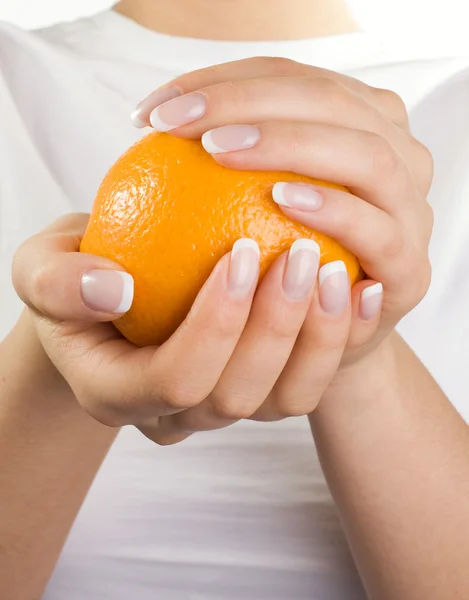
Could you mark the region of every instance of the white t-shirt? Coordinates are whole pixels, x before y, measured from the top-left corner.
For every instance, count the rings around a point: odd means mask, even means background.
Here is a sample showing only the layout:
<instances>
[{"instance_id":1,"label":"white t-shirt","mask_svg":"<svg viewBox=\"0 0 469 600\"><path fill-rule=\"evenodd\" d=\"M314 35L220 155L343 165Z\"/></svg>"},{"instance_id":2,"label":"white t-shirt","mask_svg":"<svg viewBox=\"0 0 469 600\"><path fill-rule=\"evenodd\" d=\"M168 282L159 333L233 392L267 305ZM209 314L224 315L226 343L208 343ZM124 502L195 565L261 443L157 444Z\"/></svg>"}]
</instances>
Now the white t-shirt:
<instances>
[{"instance_id":1,"label":"white t-shirt","mask_svg":"<svg viewBox=\"0 0 469 600\"><path fill-rule=\"evenodd\" d=\"M279 55L345 72L377 86L396 89L412 109L413 133L430 147L436 159L436 178L430 197L437 218L431 252L435 278L427 298L399 327L460 412L469 421L469 326L465 308L469 298L469 76L469 48L444 52L433 39L432 48L412 48L399 38L387 43L361 33L321 39L276 43L233 43L174 38L152 32L109 10L89 19L29 33L8 25L0 25L0 278L1 286L0 339L11 327L22 308L10 286L10 259L17 245L64 212L90 210L99 182L113 161L144 132L133 129L129 119L130 110L147 93L177 75L206 65L257 55ZM365 600L365 595L352 562L335 509L321 471L306 418L271 424L242 422L230 428L196 435L182 445L160 449L131 427L124 428L100 470L72 530L43 600Z\"/></svg>"}]
</instances>

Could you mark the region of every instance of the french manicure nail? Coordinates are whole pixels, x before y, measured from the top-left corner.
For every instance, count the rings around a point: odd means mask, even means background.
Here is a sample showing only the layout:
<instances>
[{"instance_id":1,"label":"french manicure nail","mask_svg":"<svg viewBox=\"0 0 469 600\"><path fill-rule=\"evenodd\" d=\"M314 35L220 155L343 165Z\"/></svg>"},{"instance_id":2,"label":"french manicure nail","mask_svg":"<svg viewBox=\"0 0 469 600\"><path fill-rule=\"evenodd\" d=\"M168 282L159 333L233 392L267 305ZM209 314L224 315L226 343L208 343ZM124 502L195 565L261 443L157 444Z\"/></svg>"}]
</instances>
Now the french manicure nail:
<instances>
[{"instance_id":1,"label":"french manicure nail","mask_svg":"<svg viewBox=\"0 0 469 600\"><path fill-rule=\"evenodd\" d=\"M232 296L239 299L247 297L251 292L258 278L259 272L259 260L260 254L258 245L254 240L247 238L242 238L235 242L232 249L228 277L228 288Z\"/></svg>"},{"instance_id":2,"label":"french manicure nail","mask_svg":"<svg viewBox=\"0 0 469 600\"><path fill-rule=\"evenodd\" d=\"M203 146L208 153L213 154L236 151L252 148L260 141L260 130L258 127L249 125L227 125L206 132L202 137L202 142Z\"/></svg>"},{"instance_id":3,"label":"french manicure nail","mask_svg":"<svg viewBox=\"0 0 469 600\"><path fill-rule=\"evenodd\" d=\"M380 283L376 283L368 287L363 290L360 297L359 314L360 318L364 320L371 320L379 313L382 305L383 291L383 285Z\"/></svg>"},{"instance_id":4,"label":"french manicure nail","mask_svg":"<svg viewBox=\"0 0 469 600\"><path fill-rule=\"evenodd\" d=\"M97 311L111 313L122 314L128 311L132 304L134 292L134 281L131 275L125 272L113 270L91 270L84 273L81 278L81 293L83 302L87 307Z\"/></svg>"},{"instance_id":5,"label":"french manicure nail","mask_svg":"<svg viewBox=\"0 0 469 600\"><path fill-rule=\"evenodd\" d=\"M319 271L319 295L320 303L324 311L332 315L338 315L342 313L347 306L349 299L349 289L350 287L348 273L345 265L343 261L335 261L325 264Z\"/></svg>"},{"instance_id":6,"label":"french manicure nail","mask_svg":"<svg viewBox=\"0 0 469 600\"><path fill-rule=\"evenodd\" d=\"M137 106L131 114L131 120L134 126L138 128L148 127L151 124L149 119L151 111L158 106L181 95L182 91L176 86L171 86L164 88L155 90L141 102Z\"/></svg>"},{"instance_id":7,"label":"french manicure nail","mask_svg":"<svg viewBox=\"0 0 469 600\"><path fill-rule=\"evenodd\" d=\"M299 182L278 182L273 186L272 195L274 201L279 205L291 208L303 210L309 210L313 211L317 210L322 206L323 200L322 195L307 184Z\"/></svg>"},{"instance_id":8,"label":"french manicure nail","mask_svg":"<svg viewBox=\"0 0 469 600\"><path fill-rule=\"evenodd\" d=\"M318 271L320 256L320 249L318 244L314 241L310 239L299 239L293 243L289 252L286 265L283 281L283 287L286 295L290 298L296 300L300 300L306 298L313 288L315 283Z\"/></svg>"},{"instance_id":9,"label":"french manicure nail","mask_svg":"<svg viewBox=\"0 0 469 600\"><path fill-rule=\"evenodd\" d=\"M143 110L145 110L141 107L137 106L132 112L130 116L131 121L134 126L135 127L140 129L145 127L149 125L149 123L145 122L144 118L143 117Z\"/></svg>"},{"instance_id":10,"label":"french manicure nail","mask_svg":"<svg viewBox=\"0 0 469 600\"><path fill-rule=\"evenodd\" d=\"M171 99L157 107L150 113L150 123L155 130L162 132L166 132L176 128L193 122L203 117L206 111L206 100L204 95L199 92L195 92Z\"/></svg>"}]
</instances>

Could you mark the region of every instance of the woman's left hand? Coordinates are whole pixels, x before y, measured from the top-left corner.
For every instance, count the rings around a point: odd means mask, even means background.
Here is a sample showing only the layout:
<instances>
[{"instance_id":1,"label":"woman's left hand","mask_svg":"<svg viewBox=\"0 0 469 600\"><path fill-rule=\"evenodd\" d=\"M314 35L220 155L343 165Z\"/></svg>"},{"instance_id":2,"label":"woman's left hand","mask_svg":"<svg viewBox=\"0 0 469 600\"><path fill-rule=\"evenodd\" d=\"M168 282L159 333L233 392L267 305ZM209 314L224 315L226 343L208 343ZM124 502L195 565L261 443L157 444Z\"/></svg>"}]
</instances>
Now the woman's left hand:
<instances>
[{"instance_id":1,"label":"woman's left hand","mask_svg":"<svg viewBox=\"0 0 469 600\"><path fill-rule=\"evenodd\" d=\"M371 87L357 80L332 72L282 59L256 58L217 66L185 75L153 93L139 105L133 116L136 126L148 126L185 138L202 138L205 149L222 165L236 169L289 171L348 186L350 193L312 185L278 182L273 191L273 198L284 213L294 220L333 237L357 256L367 278L354 285L346 304L337 300L336 288L343 286L346 275L335 262L320 269L318 286L298 337L269 394L240 404L240 413L223 411L223 400L217 393L195 407L175 415L161 418L159 443L178 441L194 431L223 427L240 418L267 420L312 413L340 367L351 367L376 348L392 331L401 318L418 304L428 289L431 271L427 252L434 218L426 199L432 180L433 164L429 151L411 136L405 104L392 92ZM250 377L262 377L262 369L249 369ZM241 351L232 360L246 360ZM232 382L219 388L229 390L236 382ZM254 359L262 362L262 351Z\"/></svg>"}]
</instances>

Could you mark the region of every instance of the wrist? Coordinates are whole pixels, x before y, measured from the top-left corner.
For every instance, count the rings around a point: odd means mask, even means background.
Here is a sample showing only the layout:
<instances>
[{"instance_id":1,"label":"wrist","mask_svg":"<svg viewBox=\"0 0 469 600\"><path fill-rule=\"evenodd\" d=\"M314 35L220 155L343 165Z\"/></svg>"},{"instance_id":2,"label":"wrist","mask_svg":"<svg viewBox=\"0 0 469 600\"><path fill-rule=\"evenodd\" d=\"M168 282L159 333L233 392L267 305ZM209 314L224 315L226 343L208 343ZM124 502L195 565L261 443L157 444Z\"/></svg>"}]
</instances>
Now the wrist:
<instances>
[{"instance_id":1,"label":"wrist","mask_svg":"<svg viewBox=\"0 0 469 600\"><path fill-rule=\"evenodd\" d=\"M381 410L391 397L396 409L400 395L398 390L400 365L403 350L409 351L404 342L397 333L393 332L371 352L356 362L345 366L339 370L321 399L318 408L311 416L311 420L319 421L323 418L335 417L335 413L340 413L341 417L354 417L370 410Z\"/></svg>"},{"instance_id":2,"label":"wrist","mask_svg":"<svg viewBox=\"0 0 469 600\"><path fill-rule=\"evenodd\" d=\"M101 424L86 413L77 400L68 384L49 359L37 335L31 313L26 309L10 334L0 346L0 431L2 424L11 423L21 431L28 431L28 435L45 435L49 430L51 440L58 435L58 428L64 436L95 439L107 446L118 433L118 429L110 428Z\"/></svg>"},{"instance_id":3,"label":"wrist","mask_svg":"<svg viewBox=\"0 0 469 600\"><path fill-rule=\"evenodd\" d=\"M395 330L370 352L356 361L345 365L338 370L326 393L328 395L339 394L346 391L349 393L354 390L365 390L377 385L387 379L395 377L398 369L399 355L404 344L398 333Z\"/></svg>"},{"instance_id":4,"label":"wrist","mask_svg":"<svg viewBox=\"0 0 469 600\"><path fill-rule=\"evenodd\" d=\"M37 335L30 310L26 308L13 329L2 345L4 357L2 364L9 367L5 371L6 381L10 387L21 388L35 396L52 395L58 395L75 399L68 385L48 357Z\"/></svg>"}]
</instances>

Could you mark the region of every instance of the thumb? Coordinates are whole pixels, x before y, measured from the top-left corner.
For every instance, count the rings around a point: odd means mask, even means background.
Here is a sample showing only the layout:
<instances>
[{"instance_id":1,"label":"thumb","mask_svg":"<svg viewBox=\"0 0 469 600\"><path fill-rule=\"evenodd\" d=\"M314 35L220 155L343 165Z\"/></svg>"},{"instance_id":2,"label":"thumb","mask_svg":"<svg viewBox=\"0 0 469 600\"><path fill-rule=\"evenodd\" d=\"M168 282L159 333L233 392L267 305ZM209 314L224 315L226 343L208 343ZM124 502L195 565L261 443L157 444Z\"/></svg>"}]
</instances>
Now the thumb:
<instances>
[{"instance_id":1,"label":"thumb","mask_svg":"<svg viewBox=\"0 0 469 600\"><path fill-rule=\"evenodd\" d=\"M121 266L108 259L93 255L79 252L79 245L88 221L88 215L72 214L60 219L41 233L29 239L19 248L14 257L12 273L14 287L21 299L29 306L43 315L57 320L99 322L115 320L119 316L129 310L133 300L134 284L132 276L124 271Z\"/></svg>"}]
</instances>

